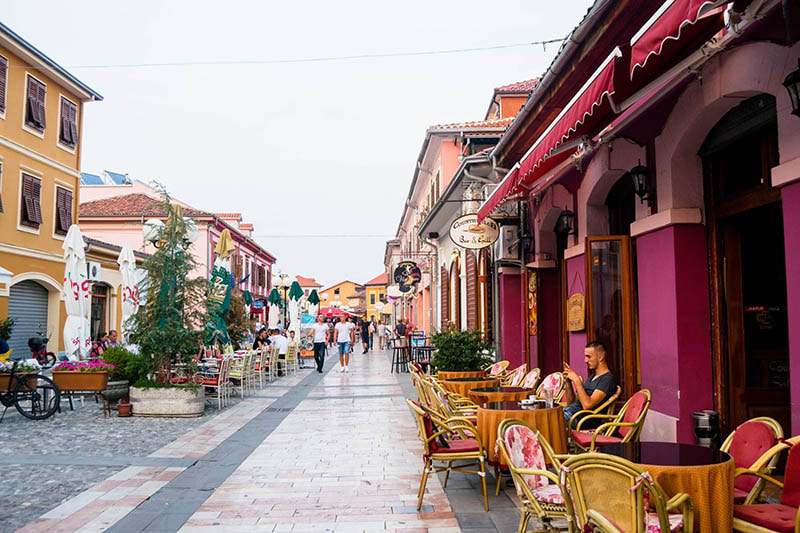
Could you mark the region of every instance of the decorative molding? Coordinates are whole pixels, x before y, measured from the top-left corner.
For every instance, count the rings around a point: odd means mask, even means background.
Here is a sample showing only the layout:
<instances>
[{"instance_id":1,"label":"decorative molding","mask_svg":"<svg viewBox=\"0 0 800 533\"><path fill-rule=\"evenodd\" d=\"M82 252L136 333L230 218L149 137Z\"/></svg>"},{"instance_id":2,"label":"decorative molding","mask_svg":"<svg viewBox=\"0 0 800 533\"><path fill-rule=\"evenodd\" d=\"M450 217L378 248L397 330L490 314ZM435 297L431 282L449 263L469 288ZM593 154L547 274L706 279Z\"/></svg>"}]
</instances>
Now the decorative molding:
<instances>
[{"instance_id":1,"label":"decorative molding","mask_svg":"<svg viewBox=\"0 0 800 533\"><path fill-rule=\"evenodd\" d=\"M703 224L702 211L698 208L677 208L662 211L631 223L630 228L631 237L636 237L671 226L681 224Z\"/></svg>"},{"instance_id":2,"label":"decorative molding","mask_svg":"<svg viewBox=\"0 0 800 533\"><path fill-rule=\"evenodd\" d=\"M528 268L542 269L551 268L557 268L556 260L547 260L537 259L537 260L530 262L525 265Z\"/></svg>"},{"instance_id":3,"label":"decorative molding","mask_svg":"<svg viewBox=\"0 0 800 533\"><path fill-rule=\"evenodd\" d=\"M81 174L78 171L48 157L42 155L24 146L4 137L0 136L0 146L8 148L60 171L79 179Z\"/></svg>"},{"instance_id":4,"label":"decorative molding","mask_svg":"<svg viewBox=\"0 0 800 533\"><path fill-rule=\"evenodd\" d=\"M21 282L29 280L41 282L47 285L48 292L61 292L63 287L55 279L48 275L38 272L25 272L12 277L11 286Z\"/></svg>"},{"instance_id":5,"label":"decorative molding","mask_svg":"<svg viewBox=\"0 0 800 533\"><path fill-rule=\"evenodd\" d=\"M517 275L521 274L521 268L517 266L502 265L498 269L498 274L509 275Z\"/></svg>"},{"instance_id":6,"label":"decorative molding","mask_svg":"<svg viewBox=\"0 0 800 533\"><path fill-rule=\"evenodd\" d=\"M564 250L564 259L566 260L585 254L585 242L581 242L574 246L568 248Z\"/></svg>"},{"instance_id":7,"label":"decorative molding","mask_svg":"<svg viewBox=\"0 0 800 533\"><path fill-rule=\"evenodd\" d=\"M779 187L787 185L800 179L800 157L796 158L774 167L771 169L772 187Z\"/></svg>"},{"instance_id":8,"label":"decorative molding","mask_svg":"<svg viewBox=\"0 0 800 533\"><path fill-rule=\"evenodd\" d=\"M64 257L60 255L22 247L10 244L0 243L0 252L2 252L17 255L61 263L65 263Z\"/></svg>"}]
</instances>

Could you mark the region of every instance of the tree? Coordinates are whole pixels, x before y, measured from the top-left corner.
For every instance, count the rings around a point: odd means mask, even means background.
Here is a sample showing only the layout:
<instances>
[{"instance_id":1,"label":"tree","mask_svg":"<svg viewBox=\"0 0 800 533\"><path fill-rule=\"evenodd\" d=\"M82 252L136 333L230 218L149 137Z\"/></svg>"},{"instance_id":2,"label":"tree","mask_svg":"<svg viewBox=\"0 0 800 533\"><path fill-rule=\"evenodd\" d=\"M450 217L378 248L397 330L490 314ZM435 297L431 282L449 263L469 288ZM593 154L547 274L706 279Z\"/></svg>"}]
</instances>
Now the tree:
<instances>
[{"instance_id":1,"label":"tree","mask_svg":"<svg viewBox=\"0 0 800 533\"><path fill-rule=\"evenodd\" d=\"M183 218L180 206L172 204L166 191L161 187L167 219L165 224L157 229L157 249L141 266L148 273L143 289L147 296L146 304L128 321L131 342L138 344L140 352L149 362L149 374L154 375L165 368L170 370L176 362L188 363L193 355L197 353L203 338L202 326L207 320L205 305L208 283L204 278L188 278L198 265L194 255L188 251L189 244L185 237L193 224L192 220Z\"/></svg>"},{"instance_id":2,"label":"tree","mask_svg":"<svg viewBox=\"0 0 800 533\"><path fill-rule=\"evenodd\" d=\"M249 317L249 313L246 306L242 292L235 288L231 293L231 298L230 305L226 319L227 332L234 347L242 348L242 345L245 341L248 331L250 331L254 323Z\"/></svg>"}]
</instances>

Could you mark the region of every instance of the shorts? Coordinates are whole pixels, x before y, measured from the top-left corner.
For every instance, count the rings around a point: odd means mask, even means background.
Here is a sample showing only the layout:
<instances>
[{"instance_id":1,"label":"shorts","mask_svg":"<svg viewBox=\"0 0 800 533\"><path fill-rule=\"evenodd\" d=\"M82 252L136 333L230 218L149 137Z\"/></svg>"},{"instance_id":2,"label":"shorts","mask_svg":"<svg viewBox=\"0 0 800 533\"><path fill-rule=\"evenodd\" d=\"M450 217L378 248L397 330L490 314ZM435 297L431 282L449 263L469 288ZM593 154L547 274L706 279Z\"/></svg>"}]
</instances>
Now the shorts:
<instances>
[{"instance_id":1,"label":"shorts","mask_svg":"<svg viewBox=\"0 0 800 533\"><path fill-rule=\"evenodd\" d=\"M348 353L350 353L350 342L348 341L346 342L338 342L339 355L344 355Z\"/></svg>"}]
</instances>

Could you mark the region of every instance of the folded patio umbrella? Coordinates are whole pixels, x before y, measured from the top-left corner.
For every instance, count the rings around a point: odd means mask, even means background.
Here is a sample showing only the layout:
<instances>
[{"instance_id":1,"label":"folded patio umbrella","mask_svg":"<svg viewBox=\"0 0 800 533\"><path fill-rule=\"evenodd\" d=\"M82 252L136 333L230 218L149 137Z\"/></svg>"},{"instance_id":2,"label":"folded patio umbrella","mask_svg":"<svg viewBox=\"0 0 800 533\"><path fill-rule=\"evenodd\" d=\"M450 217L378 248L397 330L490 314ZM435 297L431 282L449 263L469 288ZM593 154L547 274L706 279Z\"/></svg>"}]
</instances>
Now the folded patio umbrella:
<instances>
[{"instance_id":1,"label":"folded patio umbrella","mask_svg":"<svg viewBox=\"0 0 800 533\"><path fill-rule=\"evenodd\" d=\"M91 349L91 339L89 322L87 318L89 311L89 283L86 264L83 239L78 224L73 224L69 229L62 246L66 263L63 288L63 295L67 317L63 331L63 337L65 349L69 358L74 359L85 357Z\"/></svg>"},{"instance_id":2,"label":"folded patio umbrella","mask_svg":"<svg viewBox=\"0 0 800 533\"><path fill-rule=\"evenodd\" d=\"M119 266L122 279L122 297L121 308L122 314L121 318L122 330L121 332L123 341L126 342L128 334L126 325L126 321L137 312L140 304L139 293L139 287L137 281L135 256L132 249L129 244L125 244L123 247L117 260Z\"/></svg>"},{"instance_id":3,"label":"folded patio umbrella","mask_svg":"<svg viewBox=\"0 0 800 533\"><path fill-rule=\"evenodd\" d=\"M309 314L316 317L319 307L320 299L316 290L316 288L310 292L308 299L309 305Z\"/></svg>"},{"instance_id":4,"label":"folded patio umbrella","mask_svg":"<svg viewBox=\"0 0 800 533\"><path fill-rule=\"evenodd\" d=\"M231 288L230 257L234 250L229 230L225 229L221 234L220 238L215 247L216 258L213 265L208 305L209 321L206 325L206 343L210 345L217 343L224 345L230 344L230 339L227 332L227 326L225 320L230 306Z\"/></svg>"}]
</instances>

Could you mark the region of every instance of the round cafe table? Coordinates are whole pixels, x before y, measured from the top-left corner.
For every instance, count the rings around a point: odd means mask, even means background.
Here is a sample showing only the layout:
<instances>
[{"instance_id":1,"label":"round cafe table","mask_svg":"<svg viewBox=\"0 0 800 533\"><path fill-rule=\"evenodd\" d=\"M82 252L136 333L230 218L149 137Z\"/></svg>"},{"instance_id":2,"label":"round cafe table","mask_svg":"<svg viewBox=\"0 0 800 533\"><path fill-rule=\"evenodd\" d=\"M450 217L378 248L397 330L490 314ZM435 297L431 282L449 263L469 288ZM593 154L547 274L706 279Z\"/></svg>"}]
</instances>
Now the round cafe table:
<instances>
[{"instance_id":1,"label":"round cafe table","mask_svg":"<svg viewBox=\"0 0 800 533\"><path fill-rule=\"evenodd\" d=\"M519 387L482 387L470 390L468 394L470 398L477 404L481 404L489 402L508 401L519 401L527 398L536 392L532 389Z\"/></svg>"},{"instance_id":2,"label":"round cafe table","mask_svg":"<svg viewBox=\"0 0 800 533\"><path fill-rule=\"evenodd\" d=\"M453 379L460 378L485 378L486 376L485 371L440 371L435 375L440 381Z\"/></svg>"},{"instance_id":3,"label":"round cafe table","mask_svg":"<svg viewBox=\"0 0 800 533\"><path fill-rule=\"evenodd\" d=\"M501 402L490 402L479 406L477 412L477 427L481 440L487 451L489 465L504 467L504 465L496 453L495 443L497 438L497 429L501 421L511 418L515 418L523 420L539 431L542 436L549 442L556 454L567 454L567 437L562 406L558 405L552 408L546 408L543 403L538 403L531 406L523 406L517 401L503 401Z\"/></svg>"},{"instance_id":4,"label":"round cafe table","mask_svg":"<svg viewBox=\"0 0 800 533\"><path fill-rule=\"evenodd\" d=\"M694 505L696 530L701 532L732 531L733 509L733 482L735 465L731 456L724 452L696 445L665 442L640 442L603 446L599 451L627 459L650 473L653 478L663 489L669 498L680 492L689 494Z\"/></svg>"},{"instance_id":5,"label":"round cafe table","mask_svg":"<svg viewBox=\"0 0 800 533\"><path fill-rule=\"evenodd\" d=\"M475 388L488 387L497 387L500 385L500 381L496 379L466 377L462 378L457 378L441 381L443 387L448 390L466 397L468 396L469 391Z\"/></svg>"}]
</instances>

